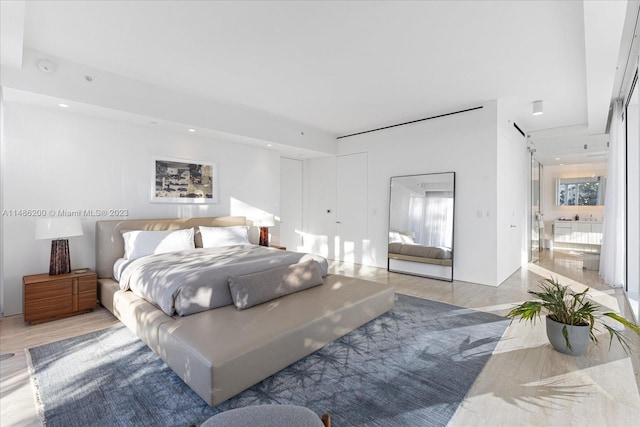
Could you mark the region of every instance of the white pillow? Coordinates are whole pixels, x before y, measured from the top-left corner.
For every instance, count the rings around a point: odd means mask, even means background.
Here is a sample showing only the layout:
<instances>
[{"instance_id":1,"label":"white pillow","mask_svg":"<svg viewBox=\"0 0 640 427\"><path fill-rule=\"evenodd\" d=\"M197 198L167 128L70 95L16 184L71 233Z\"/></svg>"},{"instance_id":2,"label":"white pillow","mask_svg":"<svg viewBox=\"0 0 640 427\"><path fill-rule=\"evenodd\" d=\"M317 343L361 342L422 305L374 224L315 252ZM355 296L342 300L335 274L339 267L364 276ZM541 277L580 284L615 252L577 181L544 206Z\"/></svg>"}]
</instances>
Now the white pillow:
<instances>
[{"instance_id":1,"label":"white pillow","mask_svg":"<svg viewBox=\"0 0 640 427\"><path fill-rule=\"evenodd\" d=\"M401 236L399 232L395 231L390 231L389 234L389 242L391 243L398 242L402 242Z\"/></svg>"},{"instance_id":2,"label":"white pillow","mask_svg":"<svg viewBox=\"0 0 640 427\"><path fill-rule=\"evenodd\" d=\"M405 234L400 234L401 242L410 244L415 243L414 239L412 237Z\"/></svg>"},{"instance_id":3,"label":"white pillow","mask_svg":"<svg viewBox=\"0 0 640 427\"><path fill-rule=\"evenodd\" d=\"M203 248L210 248L237 245L250 245L248 234L248 226L213 227L200 226L199 228L202 236Z\"/></svg>"},{"instance_id":4,"label":"white pillow","mask_svg":"<svg viewBox=\"0 0 640 427\"><path fill-rule=\"evenodd\" d=\"M125 253L124 258L130 260L154 254L158 254L195 248L194 239L194 228L189 229L158 231L127 231L122 233L125 245Z\"/></svg>"}]
</instances>

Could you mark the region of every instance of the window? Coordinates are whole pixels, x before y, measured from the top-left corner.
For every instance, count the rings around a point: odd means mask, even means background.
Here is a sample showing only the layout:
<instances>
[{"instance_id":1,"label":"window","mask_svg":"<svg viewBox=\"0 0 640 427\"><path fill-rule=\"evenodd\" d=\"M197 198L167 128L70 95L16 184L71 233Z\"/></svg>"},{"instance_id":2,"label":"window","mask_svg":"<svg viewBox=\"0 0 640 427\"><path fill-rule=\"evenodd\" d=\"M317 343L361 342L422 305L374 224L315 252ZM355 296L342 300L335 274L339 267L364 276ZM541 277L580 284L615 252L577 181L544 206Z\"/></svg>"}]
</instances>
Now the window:
<instances>
[{"instance_id":1,"label":"window","mask_svg":"<svg viewBox=\"0 0 640 427\"><path fill-rule=\"evenodd\" d=\"M604 204L604 194L606 177L582 177L580 178L561 178L557 180L556 203L557 206L595 206Z\"/></svg>"}]
</instances>

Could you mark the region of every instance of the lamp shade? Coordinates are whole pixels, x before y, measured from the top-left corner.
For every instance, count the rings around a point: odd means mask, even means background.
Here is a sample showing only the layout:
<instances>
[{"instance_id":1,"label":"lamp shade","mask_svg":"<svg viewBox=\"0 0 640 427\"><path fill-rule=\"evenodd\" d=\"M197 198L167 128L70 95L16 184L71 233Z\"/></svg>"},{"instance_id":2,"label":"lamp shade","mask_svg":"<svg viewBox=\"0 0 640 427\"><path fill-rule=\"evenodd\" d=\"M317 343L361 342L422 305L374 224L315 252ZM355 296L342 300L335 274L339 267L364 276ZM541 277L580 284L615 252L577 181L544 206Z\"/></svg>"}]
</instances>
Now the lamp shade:
<instances>
[{"instance_id":1,"label":"lamp shade","mask_svg":"<svg viewBox=\"0 0 640 427\"><path fill-rule=\"evenodd\" d=\"M275 225L275 219L273 214L270 214L266 213L254 220L253 225L259 227L271 227Z\"/></svg>"},{"instance_id":2,"label":"lamp shade","mask_svg":"<svg viewBox=\"0 0 640 427\"><path fill-rule=\"evenodd\" d=\"M36 220L36 224L35 239L58 239L83 235L82 225L78 217L60 217L58 218L45 218Z\"/></svg>"}]
</instances>

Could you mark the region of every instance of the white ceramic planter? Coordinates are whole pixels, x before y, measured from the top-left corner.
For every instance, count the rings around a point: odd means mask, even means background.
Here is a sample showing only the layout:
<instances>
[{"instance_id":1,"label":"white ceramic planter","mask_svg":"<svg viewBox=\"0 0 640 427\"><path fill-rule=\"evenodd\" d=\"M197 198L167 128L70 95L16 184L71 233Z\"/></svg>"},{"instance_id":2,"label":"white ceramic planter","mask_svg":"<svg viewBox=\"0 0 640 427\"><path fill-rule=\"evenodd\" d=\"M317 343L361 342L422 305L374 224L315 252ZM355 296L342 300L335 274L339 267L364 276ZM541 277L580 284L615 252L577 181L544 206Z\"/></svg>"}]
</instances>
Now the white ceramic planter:
<instances>
[{"instance_id":1,"label":"white ceramic planter","mask_svg":"<svg viewBox=\"0 0 640 427\"><path fill-rule=\"evenodd\" d=\"M547 335L550 342L554 349L562 353L573 356L580 356L585 352L589 345L590 337L588 325L582 326L578 326L566 325L555 321L547 316L546 319L546 325ZM567 346L566 341L562 333L563 326L566 326L568 334L569 341L571 345L571 350Z\"/></svg>"}]
</instances>

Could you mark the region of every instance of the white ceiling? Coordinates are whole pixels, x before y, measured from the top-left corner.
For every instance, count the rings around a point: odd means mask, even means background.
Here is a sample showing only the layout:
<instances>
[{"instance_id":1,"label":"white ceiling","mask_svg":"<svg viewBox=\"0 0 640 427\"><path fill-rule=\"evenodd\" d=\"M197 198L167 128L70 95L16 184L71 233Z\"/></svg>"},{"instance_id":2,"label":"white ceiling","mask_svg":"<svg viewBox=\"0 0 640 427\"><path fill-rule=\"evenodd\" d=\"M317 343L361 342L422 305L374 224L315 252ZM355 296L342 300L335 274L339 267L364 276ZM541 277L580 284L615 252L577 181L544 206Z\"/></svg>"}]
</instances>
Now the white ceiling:
<instances>
[{"instance_id":1,"label":"white ceiling","mask_svg":"<svg viewBox=\"0 0 640 427\"><path fill-rule=\"evenodd\" d=\"M383 1L325 2L117 1L27 1L24 13L24 47L57 57L196 96L264 111L320 129L337 136L425 117L434 112L448 111L494 99L502 99L512 119L527 132L587 124L593 108L605 115L609 107L600 92L597 104L588 104L584 13L582 1L563 1L435 1L413 2ZM544 100L544 116L531 116L532 101ZM617 65L613 63L604 69L611 79ZM610 100L611 88L605 88L605 99ZM601 25L596 31L611 31L610 27Z\"/></svg>"},{"instance_id":2,"label":"white ceiling","mask_svg":"<svg viewBox=\"0 0 640 427\"><path fill-rule=\"evenodd\" d=\"M534 157L544 165L570 165L590 163L602 163L607 161L609 149L608 145L609 141L609 135L605 134L589 135L587 125L577 125L547 130L537 131L530 134L531 147L535 149Z\"/></svg>"}]
</instances>

